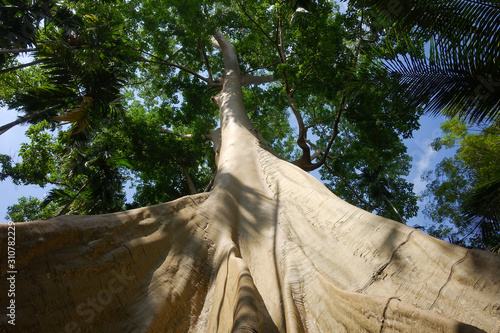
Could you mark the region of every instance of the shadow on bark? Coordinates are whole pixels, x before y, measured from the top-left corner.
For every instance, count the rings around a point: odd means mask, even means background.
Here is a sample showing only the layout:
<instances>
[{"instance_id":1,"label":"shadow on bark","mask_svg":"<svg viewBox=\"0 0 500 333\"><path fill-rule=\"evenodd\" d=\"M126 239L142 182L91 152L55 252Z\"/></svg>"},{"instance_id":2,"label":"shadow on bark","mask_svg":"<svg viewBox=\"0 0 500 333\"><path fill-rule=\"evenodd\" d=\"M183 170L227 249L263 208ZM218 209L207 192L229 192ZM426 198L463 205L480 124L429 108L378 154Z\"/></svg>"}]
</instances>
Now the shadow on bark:
<instances>
[{"instance_id":1,"label":"shadow on bark","mask_svg":"<svg viewBox=\"0 0 500 333\"><path fill-rule=\"evenodd\" d=\"M418 326L425 330L478 331L473 325L493 332L498 326L498 256L480 251L470 251L432 238L404 225L367 213L340 200L295 167L280 161L269 162L273 157L268 152L260 150L263 188L247 186L228 174L211 193L186 197L169 203L125 212L96 216L66 216L47 221L16 224L16 328L24 332L70 332L74 331L139 332L222 332L252 330L259 332L296 331L300 332L405 330ZM3 290L9 274L3 264L0 275ZM2 224L0 237L6 245L7 227ZM0 251L1 263L6 262L7 252L4 245ZM1 307L6 309L9 301L2 296ZM11 329L3 317L2 330Z\"/></svg>"}]
</instances>

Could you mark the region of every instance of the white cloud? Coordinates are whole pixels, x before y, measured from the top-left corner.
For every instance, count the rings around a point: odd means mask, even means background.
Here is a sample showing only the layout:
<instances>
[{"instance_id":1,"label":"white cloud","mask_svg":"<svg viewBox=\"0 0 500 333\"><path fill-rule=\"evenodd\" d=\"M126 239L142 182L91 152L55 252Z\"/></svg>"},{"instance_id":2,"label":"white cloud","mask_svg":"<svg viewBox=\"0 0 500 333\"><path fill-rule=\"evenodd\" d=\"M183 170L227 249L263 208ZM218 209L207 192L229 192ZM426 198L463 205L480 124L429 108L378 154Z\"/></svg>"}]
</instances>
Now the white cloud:
<instances>
[{"instance_id":1,"label":"white cloud","mask_svg":"<svg viewBox=\"0 0 500 333\"><path fill-rule=\"evenodd\" d=\"M425 189L427 183L421 179L421 175L428 170L430 166L434 167L434 158L437 152L433 150L429 143L428 143L423 151L418 153L416 159L414 156L415 162L415 175L413 179L414 186L414 190L417 194L421 192Z\"/></svg>"},{"instance_id":2,"label":"white cloud","mask_svg":"<svg viewBox=\"0 0 500 333\"><path fill-rule=\"evenodd\" d=\"M433 157L436 155L436 151L429 145L428 145L425 150L423 155L420 158L416 165L419 172L426 170L429 166Z\"/></svg>"},{"instance_id":3,"label":"white cloud","mask_svg":"<svg viewBox=\"0 0 500 333\"><path fill-rule=\"evenodd\" d=\"M345 13L347 10L347 2L340 1L339 3L338 1L338 4L340 8L339 11L340 9L340 13Z\"/></svg>"}]
</instances>

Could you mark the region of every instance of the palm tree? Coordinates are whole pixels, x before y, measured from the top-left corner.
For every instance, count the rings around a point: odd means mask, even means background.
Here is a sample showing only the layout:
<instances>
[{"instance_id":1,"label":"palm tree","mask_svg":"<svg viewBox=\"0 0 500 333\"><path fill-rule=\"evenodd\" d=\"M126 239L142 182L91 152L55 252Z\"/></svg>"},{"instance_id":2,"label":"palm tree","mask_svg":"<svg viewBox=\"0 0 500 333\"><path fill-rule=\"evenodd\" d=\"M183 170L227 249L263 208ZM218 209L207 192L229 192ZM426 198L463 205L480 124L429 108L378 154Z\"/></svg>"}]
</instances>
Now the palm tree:
<instances>
[{"instance_id":1,"label":"palm tree","mask_svg":"<svg viewBox=\"0 0 500 333\"><path fill-rule=\"evenodd\" d=\"M79 177L69 177L70 186L61 186L51 190L41 205L41 209L51 204L59 204L62 208L59 210L58 215L64 215L70 212L74 206L78 206L74 211L90 215L119 211L123 210L125 197L123 193L122 188L124 177L120 174L118 165L112 160L110 155L106 149L95 154L91 152L87 155L81 154L74 151L67 166L69 171L67 175L79 175Z\"/></svg>"},{"instance_id":2,"label":"palm tree","mask_svg":"<svg viewBox=\"0 0 500 333\"><path fill-rule=\"evenodd\" d=\"M396 56L395 49L399 46L387 41L383 48L393 58L382 62L391 74L398 76L402 85L412 100L412 104L423 106L427 111L437 115L446 108L446 115L453 116L458 115L472 122L494 121L500 117L500 67L497 62L500 55L500 5L498 1L470 0L398 0L397 5L392 0L355 0L356 5L362 8L367 8L372 18L372 25L375 30L382 30L398 38L396 44L405 43L414 55ZM426 39L428 50L416 46L409 36L411 35Z\"/></svg>"},{"instance_id":3,"label":"palm tree","mask_svg":"<svg viewBox=\"0 0 500 333\"><path fill-rule=\"evenodd\" d=\"M10 123L0 126L0 134L20 123L36 123L44 119L54 121L72 123L74 132L81 132L89 126L100 123L105 118L116 117L120 108L118 102L121 96L120 88L124 85L127 69L123 64L132 57L136 57L136 52L125 46L124 42L120 35L119 26L114 22L112 17L103 18L88 14L84 18L72 13L63 6L52 7L46 15L50 18L41 29L35 18L39 19L35 11L37 6L16 9L20 11L24 10L34 21L32 29L39 29L27 43L21 44L15 39L16 33L9 34L12 40L0 39L0 56L12 57L22 53L30 53L34 61L18 66L13 66L0 70L0 74L40 64L42 70L47 72L48 82L16 95L12 100L7 102L9 108L21 110L25 115ZM4 8L2 7L1 23L5 21L3 16Z\"/></svg>"},{"instance_id":4,"label":"palm tree","mask_svg":"<svg viewBox=\"0 0 500 333\"><path fill-rule=\"evenodd\" d=\"M500 180L496 179L479 185L466 194L465 198L462 204L462 216L467 227L465 238L477 235L485 247L489 248L493 247L500 251Z\"/></svg>"}]
</instances>

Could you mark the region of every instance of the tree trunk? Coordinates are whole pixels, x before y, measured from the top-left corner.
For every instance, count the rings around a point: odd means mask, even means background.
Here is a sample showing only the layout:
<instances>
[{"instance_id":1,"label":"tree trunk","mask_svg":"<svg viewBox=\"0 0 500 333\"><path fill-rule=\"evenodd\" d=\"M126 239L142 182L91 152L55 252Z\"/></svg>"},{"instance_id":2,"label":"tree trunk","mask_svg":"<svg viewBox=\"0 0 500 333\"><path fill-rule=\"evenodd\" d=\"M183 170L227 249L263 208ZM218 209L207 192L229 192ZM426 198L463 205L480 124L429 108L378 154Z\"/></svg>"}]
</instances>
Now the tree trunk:
<instances>
[{"instance_id":1,"label":"tree trunk","mask_svg":"<svg viewBox=\"0 0 500 333\"><path fill-rule=\"evenodd\" d=\"M234 48L218 33L216 39L223 52L226 70L223 89L216 99L221 111L221 135L217 174L212 192L188 196L168 203L129 211L97 216L63 216L51 220L16 224L15 267L8 269L8 227L1 224L1 308L5 309L15 300L15 327L7 322L11 317L2 316L0 331L33 332L407 332L498 332L500 328L500 256L488 252L466 249L435 239L405 225L369 213L340 200L317 180L297 167L279 159L266 149L246 115L241 92L241 78ZM7 297L8 283L11 276L15 277L15 297Z\"/></svg>"}]
</instances>

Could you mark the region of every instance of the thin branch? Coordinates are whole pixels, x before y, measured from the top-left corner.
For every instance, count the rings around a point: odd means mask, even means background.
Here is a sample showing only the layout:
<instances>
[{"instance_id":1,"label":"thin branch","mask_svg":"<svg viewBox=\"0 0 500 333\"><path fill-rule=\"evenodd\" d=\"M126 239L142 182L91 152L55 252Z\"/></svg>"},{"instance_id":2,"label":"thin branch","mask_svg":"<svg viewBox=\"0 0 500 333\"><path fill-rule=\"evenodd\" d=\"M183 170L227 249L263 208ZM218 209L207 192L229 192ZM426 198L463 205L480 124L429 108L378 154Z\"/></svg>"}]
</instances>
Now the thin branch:
<instances>
[{"instance_id":1,"label":"thin branch","mask_svg":"<svg viewBox=\"0 0 500 333\"><path fill-rule=\"evenodd\" d=\"M303 119L292 94L286 86L286 95L293 113L296 118L298 126L299 131L297 141L297 145L301 148L303 152L301 157L299 160L292 162L292 163L301 167L302 168L306 166L311 164L310 149L306 142L307 138L307 130L304 125Z\"/></svg>"},{"instance_id":2,"label":"thin branch","mask_svg":"<svg viewBox=\"0 0 500 333\"><path fill-rule=\"evenodd\" d=\"M284 64L287 62L284 47L284 40L282 22L280 18L278 21L278 27L279 41L280 39L279 45L277 45L279 55L282 63Z\"/></svg>"},{"instance_id":3,"label":"thin branch","mask_svg":"<svg viewBox=\"0 0 500 333\"><path fill-rule=\"evenodd\" d=\"M392 203L390 199L384 194L382 194L382 198L392 209L396 214L401 222L404 224L408 223L407 222L400 214L396 208Z\"/></svg>"},{"instance_id":4,"label":"thin branch","mask_svg":"<svg viewBox=\"0 0 500 333\"><path fill-rule=\"evenodd\" d=\"M276 44L278 43L279 35L280 20L281 21L279 14L277 9L276 11L276 17L277 19L275 33L275 40L274 40Z\"/></svg>"},{"instance_id":5,"label":"thin branch","mask_svg":"<svg viewBox=\"0 0 500 333\"><path fill-rule=\"evenodd\" d=\"M207 54L202 41L200 37L199 39L199 43L200 51L201 55L204 60L207 70L209 76L208 80L213 81L213 78L211 68Z\"/></svg>"},{"instance_id":6,"label":"thin branch","mask_svg":"<svg viewBox=\"0 0 500 333\"><path fill-rule=\"evenodd\" d=\"M308 69L308 70L306 74L305 74L301 80L291 91L292 95L293 95L298 88L305 82L305 80L313 74L313 72L312 72L314 64Z\"/></svg>"},{"instance_id":7,"label":"thin branch","mask_svg":"<svg viewBox=\"0 0 500 333\"><path fill-rule=\"evenodd\" d=\"M74 201L83 191L88 185L93 178L94 178L95 174L89 178L77 192L63 208L59 213L57 216L65 215L70 206Z\"/></svg>"},{"instance_id":8,"label":"thin branch","mask_svg":"<svg viewBox=\"0 0 500 333\"><path fill-rule=\"evenodd\" d=\"M315 149L315 153L312 155L311 156L311 160L313 160L319 157L323 152L323 150L318 146L314 144L309 140L307 140L307 143L312 147Z\"/></svg>"},{"instance_id":9,"label":"thin branch","mask_svg":"<svg viewBox=\"0 0 500 333\"><path fill-rule=\"evenodd\" d=\"M193 181L186 166L182 163L178 163L181 167L185 178L188 185L189 191L191 195L196 194L197 194L197 192Z\"/></svg>"},{"instance_id":10,"label":"thin branch","mask_svg":"<svg viewBox=\"0 0 500 333\"><path fill-rule=\"evenodd\" d=\"M196 72L188 68L181 65L179 65L169 61L143 50L131 47L132 49L142 53L144 53L158 60L153 60L147 59L143 57L139 59L138 60L138 61L143 62L161 64L177 68L194 76L205 82L210 85L217 85L216 81L214 81L210 78L206 78L202 76Z\"/></svg>"},{"instance_id":11,"label":"thin branch","mask_svg":"<svg viewBox=\"0 0 500 333\"><path fill-rule=\"evenodd\" d=\"M312 165L313 170L323 165L325 162L332 145L339 132L338 128L342 113L345 109L345 106L347 98L347 92L352 80L353 75L354 71L358 64L358 60L361 47L363 40L361 37L356 47L355 53L353 61L352 70L349 74L347 80L346 87L344 90L343 94L338 113L337 114L334 125L334 129L333 133L325 150L324 156L319 162ZM363 15L360 24L360 30L362 27Z\"/></svg>"},{"instance_id":12,"label":"thin branch","mask_svg":"<svg viewBox=\"0 0 500 333\"><path fill-rule=\"evenodd\" d=\"M26 48L24 49L0 49L0 54L15 54L33 52L38 50L35 48Z\"/></svg>"},{"instance_id":13,"label":"thin branch","mask_svg":"<svg viewBox=\"0 0 500 333\"><path fill-rule=\"evenodd\" d=\"M32 66L43 62L42 58L32 62L9 68L1 70L0 69L0 74L3 74L20 69Z\"/></svg>"},{"instance_id":14,"label":"thin branch","mask_svg":"<svg viewBox=\"0 0 500 333\"><path fill-rule=\"evenodd\" d=\"M276 36L276 39L280 38L279 39L279 43L276 44L277 51L281 62L282 64L286 64L287 61L284 46L284 38L283 33L282 22L280 18L278 17ZM285 69L284 68L283 73L283 74L285 86L287 93L288 94L290 90L289 85L289 81L287 73Z\"/></svg>"},{"instance_id":15,"label":"thin branch","mask_svg":"<svg viewBox=\"0 0 500 333\"><path fill-rule=\"evenodd\" d=\"M162 58L162 57L157 56L147 51L135 48L131 48L137 51L148 55L149 56L159 60L159 61L171 63L171 62L167 60ZM170 54L169 57L171 57Z\"/></svg>"},{"instance_id":16,"label":"thin branch","mask_svg":"<svg viewBox=\"0 0 500 333\"><path fill-rule=\"evenodd\" d=\"M309 129L321 124L326 121L334 117L334 115L332 115L320 120L316 120L316 118L313 118L313 123L310 125L306 126L306 129Z\"/></svg>"},{"instance_id":17,"label":"thin branch","mask_svg":"<svg viewBox=\"0 0 500 333\"><path fill-rule=\"evenodd\" d=\"M300 159L292 163L302 168L307 165L311 165L310 153L310 149L306 142L307 138L307 129L305 128L303 119L299 110L295 102L293 95L294 91L291 89L288 77L286 70L283 70L283 74L285 86L286 95L293 113L297 121L299 131L297 140L297 144L302 150L302 155ZM278 29L280 42L278 46L278 52L282 63L285 64L287 60L284 48L284 39L282 23L280 19L278 19Z\"/></svg>"},{"instance_id":18,"label":"thin branch","mask_svg":"<svg viewBox=\"0 0 500 333\"><path fill-rule=\"evenodd\" d=\"M6 131L19 124L24 123L32 119L40 116L51 111L61 107L79 99L81 98L74 98L64 103L60 103L53 106L37 112L33 114L22 117L19 118L14 121L11 122L0 127L0 135L6 132Z\"/></svg>"},{"instance_id":19,"label":"thin branch","mask_svg":"<svg viewBox=\"0 0 500 333\"><path fill-rule=\"evenodd\" d=\"M192 135L190 134L180 134L176 133L171 130L167 129L162 129L161 133L163 133L170 134L183 139L191 139L192 137Z\"/></svg>"},{"instance_id":20,"label":"thin branch","mask_svg":"<svg viewBox=\"0 0 500 333\"><path fill-rule=\"evenodd\" d=\"M127 85L132 86L139 85L143 84L147 82L151 79L152 75L153 74L150 74L142 81L130 83Z\"/></svg>"},{"instance_id":21,"label":"thin branch","mask_svg":"<svg viewBox=\"0 0 500 333\"><path fill-rule=\"evenodd\" d=\"M238 1L239 6L242 10L245 15L264 35L273 45L276 45L276 40L273 40L265 30L248 14L246 10L241 1Z\"/></svg>"},{"instance_id":22,"label":"thin branch","mask_svg":"<svg viewBox=\"0 0 500 333\"><path fill-rule=\"evenodd\" d=\"M168 66L177 68L194 76L207 83L208 84L213 85L214 83L213 81L200 75L194 71L187 68L183 66L172 63L165 60L152 60L144 58L140 58L142 59L138 59L138 61L142 62L159 64L166 65Z\"/></svg>"},{"instance_id":23,"label":"thin branch","mask_svg":"<svg viewBox=\"0 0 500 333\"><path fill-rule=\"evenodd\" d=\"M325 162L328 154L333 144L333 143L337 136L339 132L339 128L338 128L341 117L342 111L342 109L340 109L337 114L334 125L334 130L332 135L324 152L324 154L322 158L319 162L312 164L311 168L313 168L312 170L316 169L322 166Z\"/></svg>"},{"instance_id":24,"label":"thin branch","mask_svg":"<svg viewBox=\"0 0 500 333\"><path fill-rule=\"evenodd\" d=\"M210 192L212 190L215 179L216 173L215 171L211 178L209 182L204 191L205 192Z\"/></svg>"},{"instance_id":25,"label":"thin branch","mask_svg":"<svg viewBox=\"0 0 500 333\"><path fill-rule=\"evenodd\" d=\"M266 66L258 67L259 68L249 69L245 70L246 73L251 73L258 70L268 69L274 67L280 63L280 61L278 61L270 65Z\"/></svg>"}]
</instances>

